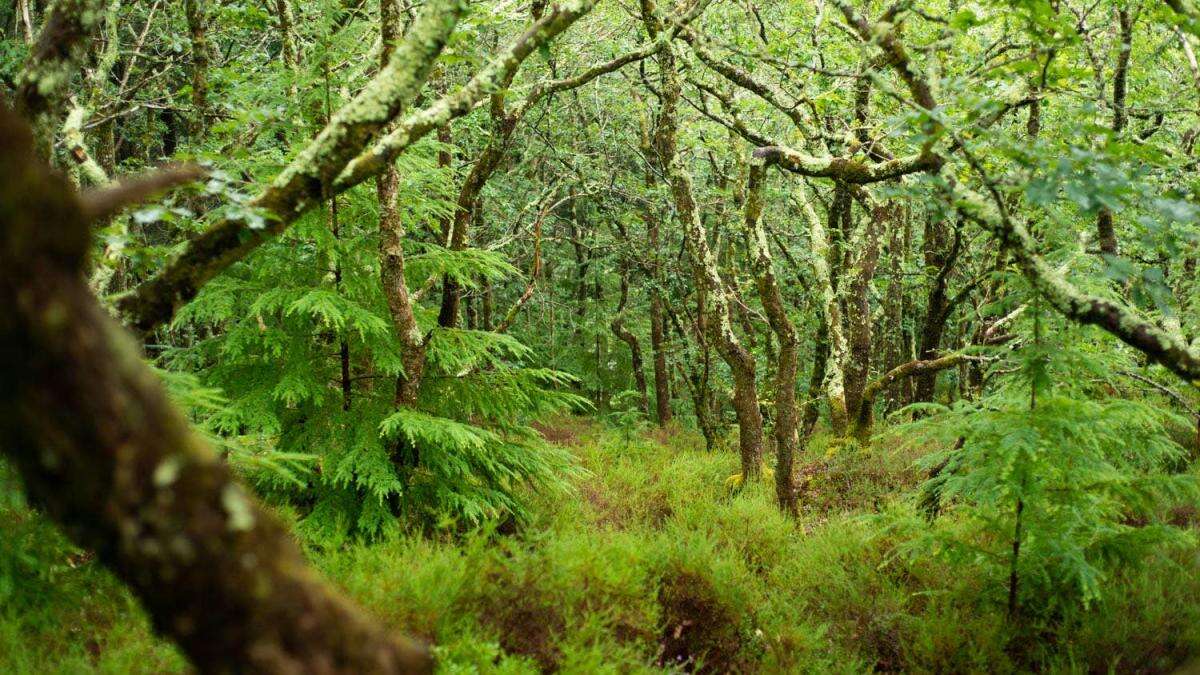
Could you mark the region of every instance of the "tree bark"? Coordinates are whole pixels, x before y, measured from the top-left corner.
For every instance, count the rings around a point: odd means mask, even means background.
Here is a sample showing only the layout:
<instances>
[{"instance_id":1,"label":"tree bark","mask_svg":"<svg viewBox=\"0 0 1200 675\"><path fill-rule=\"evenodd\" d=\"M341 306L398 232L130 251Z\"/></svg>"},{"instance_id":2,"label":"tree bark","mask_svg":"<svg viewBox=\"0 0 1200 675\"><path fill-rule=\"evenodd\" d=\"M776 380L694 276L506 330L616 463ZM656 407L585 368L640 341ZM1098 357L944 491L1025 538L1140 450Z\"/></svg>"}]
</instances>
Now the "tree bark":
<instances>
[{"instance_id":1,"label":"tree bark","mask_svg":"<svg viewBox=\"0 0 1200 675\"><path fill-rule=\"evenodd\" d=\"M890 370L911 359L909 335L906 325L909 304L904 281L904 268L909 252L908 238L906 234L910 231L910 214L906 208L902 213L902 226L894 226L890 232L888 247L888 271L889 283L884 302L883 322L880 333L887 336L884 370ZM888 389L888 410L912 401L912 378L907 378Z\"/></svg>"},{"instance_id":2,"label":"tree bark","mask_svg":"<svg viewBox=\"0 0 1200 675\"><path fill-rule=\"evenodd\" d=\"M404 227L396 202L400 178L398 170L393 164L388 166L376 179L376 189L379 208L380 253L381 257L381 281L395 333L400 343L402 372L397 377L394 399L395 406L411 407L415 404L424 374L426 358L427 335L418 326L411 296L404 277L405 262L403 249ZM380 0L381 50L381 66L388 62L401 35L401 16L396 0Z\"/></svg>"},{"instance_id":3,"label":"tree bark","mask_svg":"<svg viewBox=\"0 0 1200 675\"><path fill-rule=\"evenodd\" d=\"M504 111L502 94L492 94L492 112L493 128L491 138L472 167L459 192L446 246L453 251L462 251L467 247L471 222L479 207L480 193L502 161L507 149L508 142L519 120L517 116L509 115ZM455 279L448 277L443 280L443 293L438 322L441 327L454 327L458 325L462 291L461 284ZM511 77L502 86L508 87Z\"/></svg>"},{"instance_id":4,"label":"tree bark","mask_svg":"<svg viewBox=\"0 0 1200 675\"><path fill-rule=\"evenodd\" d=\"M811 204L802 183L798 183L795 194L800 207L809 225L811 242L813 250L813 267L821 298L823 324L828 332L829 353L826 361L825 388L830 411L830 426L835 435L842 436L848 430L849 419L846 404L843 364L846 358L847 348L843 327L841 312L830 264L833 258L831 242L826 227ZM838 201L835 197L835 208Z\"/></svg>"},{"instance_id":5,"label":"tree bark","mask_svg":"<svg viewBox=\"0 0 1200 675\"><path fill-rule=\"evenodd\" d=\"M885 228L892 226L897 206L891 203L872 205L871 213L859 236L854 237L846 298L846 320L848 331L848 358L844 370L846 404L849 411L857 410L870 372L873 340L870 300L870 291L879 257L881 231Z\"/></svg>"},{"instance_id":6,"label":"tree bark","mask_svg":"<svg viewBox=\"0 0 1200 675\"><path fill-rule=\"evenodd\" d=\"M695 322L691 326L697 347L698 358L694 359L685 358L676 363L688 387L696 423L705 440L706 451L711 452L715 450L717 442L717 423L714 419L715 415L714 397L711 385L711 349L706 334L706 318L707 308L706 295L702 289L697 289L697 313ZM686 343L687 333L675 312L664 302L664 306L681 342Z\"/></svg>"},{"instance_id":7,"label":"tree bark","mask_svg":"<svg viewBox=\"0 0 1200 675\"><path fill-rule=\"evenodd\" d=\"M650 327L650 338L653 357L653 365L656 419L660 427L666 426L672 418L670 395L670 375L667 365L666 355L668 347L661 297L658 288L653 288L649 301Z\"/></svg>"},{"instance_id":8,"label":"tree bark","mask_svg":"<svg viewBox=\"0 0 1200 675\"><path fill-rule=\"evenodd\" d=\"M773 435L777 453L776 476L776 495L780 508L790 515L797 515L794 475L794 462L799 442L796 396L796 381L798 366L798 340L794 326L787 315L778 282L773 269L773 262L765 229L762 221L765 166L757 163L750 166L747 182L744 220L751 245L752 263L759 296L779 345L775 369L774 385L775 395Z\"/></svg>"},{"instance_id":9,"label":"tree bark","mask_svg":"<svg viewBox=\"0 0 1200 675\"><path fill-rule=\"evenodd\" d=\"M620 293L618 306L610 325L611 331L630 348L631 368L634 376L636 389L639 396L639 406L644 414L649 415L648 390L644 370L640 341L624 324L625 311L628 304L630 267L628 257L629 251L619 253L620 285ZM618 221L615 226L624 244L628 247L631 243L623 225Z\"/></svg>"},{"instance_id":10,"label":"tree bark","mask_svg":"<svg viewBox=\"0 0 1200 675\"><path fill-rule=\"evenodd\" d=\"M942 339L949 313L947 290L949 276L953 270L961 251L961 228L955 227L951 243L946 241L948 233L944 222L931 217L926 223L924 239L924 258L926 270L937 270L930 285L918 343L917 360L928 360L934 358L941 347ZM933 400L938 370L923 370L914 379L914 402L929 402Z\"/></svg>"},{"instance_id":11,"label":"tree bark","mask_svg":"<svg viewBox=\"0 0 1200 675\"><path fill-rule=\"evenodd\" d=\"M295 39L295 19L291 3L287 0L275 0L276 6L276 18L280 41L280 57L285 66L290 69L298 68L300 61L299 49Z\"/></svg>"},{"instance_id":12,"label":"tree bark","mask_svg":"<svg viewBox=\"0 0 1200 675\"><path fill-rule=\"evenodd\" d=\"M190 37L191 60L190 65L192 113L189 119L189 131L194 141L203 136L207 128L208 98L208 86L207 82L210 56L210 50L207 39L207 17L204 4L205 0L184 0L184 8Z\"/></svg>"},{"instance_id":13,"label":"tree bark","mask_svg":"<svg viewBox=\"0 0 1200 675\"><path fill-rule=\"evenodd\" d=\"M661 295L663 282L660 255L660 219L649 205L642 208L642 214L646 227L650 264L649 303L650 337L653 359L656 419L660 427L667 426L672 416L670 401L670 374L667 364L668 343ZM643 114L640 119L641 123L640 147L645 165L644 172L644 182L648 190L653 190L658 185L654 170L659 164L652 137L649 115Z\"/></svg>"},{"instance_id":14,"label":"tree bark","mask_svg":"<svg viewBox=\"0 0 1200 675\"><path fill-rule=\"evenodd\" d=\"M5 450L20 472L32 501L63 526L76 543L89 548L139 596L158 630L175 641L201 671L246 670L264 672L429 672L432 665L427 651L415 643L393 637L324 585L307 565L288 531L235 481L225 465L171 405L159 381L145 365L135 341L115 324L87 289L81 274L91 240L85 208L67 184L36 159L27 127L0 108L0 301L6 309L0 320L0 426Z\"/></svg>"},{"instance_id":15,"label":"tree bark","mask_svg":"<svg viewBox=\"0 0 1200 675\"><path fill-rule=\"evenodd\" d=\"M1111 126L1114 136L1119 136L1127 124L1126 99L1128 71L1132 45L1133 19L1128 8L1122 5L1117 10L1120 44L1113 77L1112 110L1113 114ZM1097 216L1097 230L1099 250L1105 255L1116 255L1118 251L1118 240L1116 236L1112 211L1106 207L1102 207Z\"/></svg>"},{"instance_id":16,"label":"tree bark","mask_svg":"<svg viewBox=\"0 0 1200 675\"><path fill-rule=\"evenodd\" d=\"M733 404L739 428L739 450L743 480L748 482L761 476L762 447L762 418L758 400L754 359L733 330L732 301L719 269L716 258L708 243L706 231L697 208L691 176L677 151L676 136L678 122L676 112L681 90L672 46L668 44L658 54L662 82L661 103L655 141L660 160L666 168L677 213L684 230L686 244L698 285L707 293L710 306L708 332L718 353L730 368L734 383ZM652 22L648 19L648 26L655 35Z\"/></svg>"}]
</instances>

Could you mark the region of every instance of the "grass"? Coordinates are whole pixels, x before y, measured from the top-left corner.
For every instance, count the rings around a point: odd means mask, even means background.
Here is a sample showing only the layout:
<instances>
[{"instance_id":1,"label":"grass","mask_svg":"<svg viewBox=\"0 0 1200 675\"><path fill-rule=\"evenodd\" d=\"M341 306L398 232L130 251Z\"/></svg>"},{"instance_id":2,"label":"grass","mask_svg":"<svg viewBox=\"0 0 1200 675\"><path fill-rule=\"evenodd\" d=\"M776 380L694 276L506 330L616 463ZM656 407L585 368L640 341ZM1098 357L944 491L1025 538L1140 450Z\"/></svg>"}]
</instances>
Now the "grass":
<instances>
[{"instance_id":1,"label":"grass","mask_svg":"<svg viewBox=\"0 0 1200 675\"><path fill-rule=\"evenodd\" d=\"M931 528L966 527L952 516L928 525L914 508L919 475L911 466L918 448L900 449L886 439L868 451L815 439L801 459L803 514L797 523L782 517L772 502L770 486L752 485L735 493L726 485L738 466L734 453L708 454L689 432L615 432L583 420L558 420L543 432L573 449L586 473L569 497L535 498L535 520L514 534L485 531L439 538L412 536L333 550L311 550L312 559L327 575L391 627L435 641L443 672L523 673L540 671L633 673L669 670L784 672L940 671L1167 672L1200 652L1200 559L1197 548L1156 556L1105 581L1102 598L1090 608L1013 624L1005 619L1003 583L984 565L956 565L922 548ZM170 672L187 668L174 649L154 636L136 604L112 578L69 546L47 523L16 504L9 484L0 518L16 522L15 534L0 543L0 672Z\"/></svg>"}]
</instances>

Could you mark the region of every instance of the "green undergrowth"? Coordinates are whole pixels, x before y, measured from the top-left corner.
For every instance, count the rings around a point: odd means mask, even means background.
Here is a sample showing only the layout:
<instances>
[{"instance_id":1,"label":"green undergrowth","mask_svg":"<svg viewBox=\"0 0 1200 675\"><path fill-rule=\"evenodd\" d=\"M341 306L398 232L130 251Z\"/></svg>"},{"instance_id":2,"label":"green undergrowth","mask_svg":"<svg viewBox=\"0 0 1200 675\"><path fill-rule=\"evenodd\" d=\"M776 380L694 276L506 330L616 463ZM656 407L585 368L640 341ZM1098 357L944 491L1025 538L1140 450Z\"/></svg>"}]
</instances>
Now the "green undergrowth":
<instances>
[{"instance_id":1,"label":"green undergrowth","mask_svg":"<svg viewBox=\"0 0 1200 675\"><path fill-rule=\"evenodd\" d=\"M917 509L921 476L913 461L932 450L884 437L869 450L816 437L800 460L802 515L796 523L778 513L768 485L729 488L738 464L734 452L708 453L692 434L682 431L617 432L588 421L564 419L539 427L548 440L572 449L583 468L571 493L535 498L532 519L515 531L506 524L464 535L408 535L330 550L310 546L312 559L332 579L390 626L436 643L442 672L767 672L939 671L1168 672L1200 652L1200 560L1195 544L1158 553L1114 572L1089 606L1011 622L1006 616L1003 587L987 565L971 565L920 549L933 527L970 537L972 522L949 514L929 524ZM16 535L0 542L0 654L0 672L162 672L185 668L175 651L151 635L147 622L117 582L70 548L44 521L7 502L3 518L17 520ZM1171 517L1195 530L1195 510L1178 507Z\"/></svg>"}]
</instances>

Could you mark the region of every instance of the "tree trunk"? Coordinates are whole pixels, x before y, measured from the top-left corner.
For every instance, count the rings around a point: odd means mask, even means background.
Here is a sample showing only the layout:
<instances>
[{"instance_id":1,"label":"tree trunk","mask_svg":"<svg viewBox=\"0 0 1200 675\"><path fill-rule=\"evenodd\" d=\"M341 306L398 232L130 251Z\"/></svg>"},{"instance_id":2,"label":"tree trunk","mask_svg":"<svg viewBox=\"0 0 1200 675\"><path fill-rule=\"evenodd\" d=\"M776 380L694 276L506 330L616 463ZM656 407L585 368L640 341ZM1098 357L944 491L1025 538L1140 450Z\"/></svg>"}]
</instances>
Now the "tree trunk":
<instances>
[{"instance_id":1,"label":"tree trunk","mask_svg":"<svg viewBox=\"0 0 1200 675\"><path fill-rule=\"evenodd\" d=\"M907 314L907 298L904 280L904 267L909 252L905 235L909 221L908 212L906 208L901 213L903 227L895 226L890 229L888 247L888 271L889 285L884 301L884 308L880 332L885 338L886 350L884 370L888 371L911 359L907 352L908 344L905 326ZM889 411L911 400L912 378L905 378L889 387L886 407Z\"/></svg>"},{"instance_id":2,"label":"tree trunk","mask_svg":"<svg viewBox=\"0 0 1200 675\"><path fill-rule=\"evenodd\" d=\"M381 282L393 324L393 328L400 342L402 371L397 379L394 400L394 405L408 407L415 405L425 369L427 337L417 324L412 300L404 276L403 225L396 201L400 177L396 166L391 165L375 180L379 209L380 253L381 257ZM395 0L380 0L381 18L381 63L386 64L400 35L400 15Z\"/></svg>"},{"instance_id":3,"label":"tree trunk","mask_svg":"<svg viewBox=\"0 0 1200 675\"><path fill-rule=\"evenodd\" d=\"M668 348L662 306L662 302L658 289L654 287L651 291L649 303L650 309L650 335L653 359L656 419L660 427L665 426L672 418L670 399L670 375L667 365L666 353Z\"/></svg>"},{"instance_id":4,"label":"tree trunk","mask_svg":"<svg viewBox=\"0 0 1200 675\"><path fill-rule=\"evenodd\" d=\"M692 327L699 358L695 359L683 359L681 363L676 364L688 386L696 423L702 434L708 452L714 451L717 444L717 424L715 420L714 399L710 381L711 367L711 350L706 337L705 325L706 303L702 288L697 294L697 320ZM680 341L686 342L687 334L677 316L668 306L664 305L667 310Z\"/></svg>"},{"instance_id":5,"label":"tree trunk","mask_svg":"<svg viewBox=\"0 0 1200 675\"><path fill-rule=\"evenodd\" d=\"M762 418L758 400L754 359L733 330L732 302L719 270L715 256L708 243L706 231L695 203L692 179L676 149L677 116L676 110L680 96L680 85L672 47L669 43L658 54L662 81L661 106L658 121L656 144L661 163L666 167L677 213L684 228L685 240L697 282L708 294L710 307L708 332L718 353L730 368L734 382L733 404L739 428L739 450L743 481L755 480L761 473L762 449Z\"/></svg>"},{"instance_id":6,"label":"tree trunk","mask_svg":"<svg viewBox=\"0 0 1200 675\"><path fill-rule=\"evenodd\" d=\"M849 271L846 305L847 316L849 359L845 366L845 394L848 411L857 410L870 372L872 349L872 324L870 302L870 289L879 258L880 238L882 229L893 226L897 205L890 203L873 205L871 215L852 245L852 260Z\"/></svg>"},{"instance_id":7,"label":"tree trunk","mask_svg":"<svg viewBox=\"0 0 1200 675\"><path fill-rule=\"evenodd\" d=\"M480 192L499 166L507 151L509 141L521 116L521 112L507 113L504 104L504 92L512 82L513 71L498 86L499 92L491 94L490 105L492 128L488 142L465 179L457 197L451 231L446 244L452 251L462 251L467 247L470 224L480 208ZM443 282L443 296L438 319L439 327L453 327L457 326L463 288L457 280L447 276Z\"/></svg>"},{"instance_id":8,"label":"tree trunk","mask_svg":"<svg viewBox=\"0 0 1200 675\"><path fill-rule=\"evenodd\" d=\"M775 397L773 434L777 453L776 476L776 495L780 508L790 515L797 515L794 477L794 460L799 442L796 397L796 379L798 367L798 341L794 326L787 315L777 280L772 268L773 263L765 229L762 222L763 200L762 194L765 171L763 164L755 164L750 167L747 183L744 221L751 247L751 254L757 289L771 327L779 343L774 379Z\"/></svg>"},{"instance_id":9,"label":"tree trunk","mask_svg":"<svg viewBox=\"0 0 1200 675\"><path fill-rule=\"evenodd\" d=\"M631 367L635 381L636 390L639 396L639 406L644 414L649 415L648 391L644 370L641 347L637 338L624 324L624 315L628 300L629 284L629 262L626 253L620 253L620 294L618 306L609 328L617 337L628 345L631 357ZM626 246L632 245L622 224L617 223L617 228L622 240Z\"/></svg>"},{"instance_id":10,"label":"tree trunk","mask_svg":"<svg viewBox=\"0 0 1200 675\"><path fill-rule=\"evenodd\" d=\"M17 0L17 9L18 19L21 27L21 31L25 44L29 45L33 44L34 40L33 22L31 16L29 5L29 0Z\"/></svg>"},{"instance_id":11,"label":"tree trunk","mask_svg":"<svg viewBox=\"0 0 1200 675\"><path fill-rule=\"evenodd\" d=\"M183 0L190 37L191 60L190 64L192 111L189 121L189 131L193 142L202 137L208 126L207 116L208 110L207 93L208 87L207 80L209 67L210 51L207 39L207 18L203 0Z\"/></svg>"},{"instance_id":12,"label":"tree trunk","mask_svg":"<svg viewBox=\"0 0 1200 675\"><path fill-rule=\"evenodd\" d=\"M832 276L830 262L833 258L830 240L825 225L819 217L808 198L802 183L797 183L797 200L810 226L810 237L813 249L813 267L821 298L823 322L829 336L829 352L826 362L826 395L830 410L830 426L835 435L844 436L849 424L846 402L843 364L846 359L847 347L842 325L841 310ZM840 200L847 205L847 200ZM835 207L838 201L835 197Z\"/></svg>"},{"instance_id":13,"label":"tree trunk","mask_svg":"<svg viewBox=\"0 0 1200 675\"><path fill-rule=\"evenodd\" d=\"M953 232L953 240L948 243L947 238L951 235L943 221L930 218L926 224L924 239L924 262L927 270L936 270L930 285L918 343L917 360L929 360L935 358L941 345L949 310L947 292L948 280L961 252L961 227L956 227ZM937 371L922 371L914 379L914 402L930 402L934 399Z\"/></svg>"},{"instance_id":14,"label":"tree trunk","mask_svg":"<svg viewBox=\"0 0 1200 675\"><path fill-rule=\"evenodd\" d=\"M280 40L280 57L285 66L291 69L297 68L300 61L298 47L295 40L294 30L295 20L290 0L276 0L276 17ZM385 52L391 46L384 44Z\"/></svg>"},{"instance_id":15,"label":"tree trunk","mask_svg":"<svg viewBox=\"0 0 1200 675\"><path fill-rule=\"evenodd\" d=\"M646 226L650 263L649 303L650 335L653 361L656 419L660 427L665 427L672 417L670 401L670 374L667 364L668 343L661 296L663 279L660 255L660 221L657 214L647 205L641 212ZM658 183L653 169L660 164L653 144L649 115L643 113L640 117L640 149L645 163L644 180L647 189L654 189Z\"/></svg>"},{"instance_id":16,"label":"tree trunk","mask_svg":"<svg viewBox=\"0 0 1200 675\"><path fill-rule=\"evenodd\" d=\"M1113 114L1111 126L1114 137L1119 137L1127 124L1126 99L1128 70L1132 45L1133 18L1126 6L1120 6L1117 10L1119 28L1120 44L1113 76L1112 108ZM1097 216L1097 230L1099 250L1105 255L1116 255L1118 251L1118 242L1115 232L1112 210L1102 206Z\"/></svg>"},{"instance_id":17,"label":"tree trunk","mask_svg":"<svg viewBox=\"0 0 1200 675\"><path fill-rule=\"evenodd\" d=\"M81 274L91 239L83 208L67 184L34 158L29 130L0 108L0 304L0 381L0 431L6 440L2 446L20 472L32 502L65 527L74 542L91 549L141 600L157 630L176 641L200 671L296 672L308 669L333 673L430 671L432 663L422 646L394 638L329 589L308 566L290 533L234 480L228 468L174 409L156 376L145 365L135 341L113 322L87 289Z\"/></svg>"}]
</instances>

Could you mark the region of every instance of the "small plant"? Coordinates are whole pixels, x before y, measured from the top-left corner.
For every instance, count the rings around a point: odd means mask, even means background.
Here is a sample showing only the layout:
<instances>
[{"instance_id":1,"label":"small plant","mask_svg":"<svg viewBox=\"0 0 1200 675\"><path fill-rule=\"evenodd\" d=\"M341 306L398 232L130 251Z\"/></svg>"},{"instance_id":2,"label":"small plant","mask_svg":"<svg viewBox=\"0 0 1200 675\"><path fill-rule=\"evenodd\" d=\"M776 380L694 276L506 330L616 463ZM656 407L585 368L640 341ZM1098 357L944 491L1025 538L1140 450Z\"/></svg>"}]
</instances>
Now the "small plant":
<instances>
[{"instance_id":1,"label":"small plant","mask_svg":"<svg viewBox=\"0 0 1200 675\"><path fill-rule=\"evenodd\" d=\"M1113 571L1150 553L1190 541L1190 534L1160 521L1163 505L1197 498L1197 483L1193 475L1169 473L1184 455L1184 449L1171 440L1164 426L1171 415L1145 402L1102 398L1093 383L1105 380L1109 369L1103 361L1043 340L1035 328L1036 341L1016 351L1017 375L997 391L975 402L960 401L949 407L923 406L936 414L910 425L921 439L935 441L948 450L931 454L918 463L929 474L920 502L931 520L943 514L965 518L967 527L935 528L908 549L918 555L932 551L959 564L985 566L1003 591L1010 617L1026 614L1046 615L1096 601Z\"/></svg>"},{"instance_id":2,"label":"small plant","mask_svg":"<svg viewBox=\"0 0 1200 675\"><path fill-rule=\"evenodd\" d=\"M627 390L617 393L610 401L611 410L604 416L609 425L620 433L623 440L628 444L649 427L649 421L647 415L640 407L640 395L635 390Z\"/></svg>"}]
</instances>

